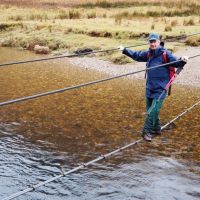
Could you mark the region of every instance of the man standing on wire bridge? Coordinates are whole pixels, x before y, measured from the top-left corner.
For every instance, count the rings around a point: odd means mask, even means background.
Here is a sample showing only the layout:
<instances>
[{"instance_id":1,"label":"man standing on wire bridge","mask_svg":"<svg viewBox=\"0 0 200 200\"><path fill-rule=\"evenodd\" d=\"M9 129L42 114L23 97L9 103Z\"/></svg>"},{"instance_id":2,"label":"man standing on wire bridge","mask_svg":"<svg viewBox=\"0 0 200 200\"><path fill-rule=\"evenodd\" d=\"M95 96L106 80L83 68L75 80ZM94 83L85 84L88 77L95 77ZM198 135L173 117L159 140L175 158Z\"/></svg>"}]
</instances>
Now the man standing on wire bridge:
<instances>
[{"instance_id":1,"label":"man standing on wire bridge","mask_svg":"<svg viewBox=\"0 0 200 200\"><path fill-rule=\"evenodd\" d=\"M147 112L142 133L142 137L147 141L151 141L153 136L154 135L161 134L161 126L159 117L159 113L162 106L163 102L167 95L169 95L169 91L166 90L166 86L175 72L175 68L182 68L188 62L188 57L184 56L179 59L166 49L165 49L163 44L161 44L159 35L155 33L151 33L148 38L149 42L149 49L145 51L136 51L125 48L122 46L118 47L122 52L124 54L136 61L141 62L146 62L147 71L146 76L147 74L146 87L146 112ZM181 60L173 64L149 70L148 69L155 66L176 61Z\"/></svg>"}]
</instances>

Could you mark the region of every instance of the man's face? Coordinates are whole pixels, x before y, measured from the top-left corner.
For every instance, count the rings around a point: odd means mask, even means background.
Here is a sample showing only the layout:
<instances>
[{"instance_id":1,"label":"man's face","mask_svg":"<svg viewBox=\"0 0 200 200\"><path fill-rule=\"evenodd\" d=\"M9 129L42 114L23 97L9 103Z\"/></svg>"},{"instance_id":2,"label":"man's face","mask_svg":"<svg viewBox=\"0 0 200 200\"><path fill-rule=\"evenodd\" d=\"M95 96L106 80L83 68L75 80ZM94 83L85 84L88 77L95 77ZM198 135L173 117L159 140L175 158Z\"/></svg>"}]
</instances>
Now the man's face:
<instances>
[{"instance_id":1,"label":"man's face","mask_svg":"<svg viewBox=\"0 0 200 200\"><path fill-rule=\"evenodd\" d=\"M159 47L160 43L160 40L151 40L149 41L150 49L154 50Z\"/></svg>"}]
</instances>

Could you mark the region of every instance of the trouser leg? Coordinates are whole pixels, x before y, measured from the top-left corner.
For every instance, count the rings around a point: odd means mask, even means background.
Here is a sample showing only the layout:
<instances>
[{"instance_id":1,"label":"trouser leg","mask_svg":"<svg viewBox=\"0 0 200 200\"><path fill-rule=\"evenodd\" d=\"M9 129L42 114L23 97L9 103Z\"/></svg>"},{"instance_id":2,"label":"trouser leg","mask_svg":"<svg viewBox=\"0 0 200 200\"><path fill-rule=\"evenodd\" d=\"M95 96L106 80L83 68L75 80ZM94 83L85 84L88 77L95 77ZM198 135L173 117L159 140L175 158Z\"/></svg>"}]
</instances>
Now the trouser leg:
<instances>
[{"instance_id":1,"label":"trouser leg","mask_svg":"<svg viewBox=\"0 0 200 200\"><path fill-rule=\"evenodd\" d=\"M150 98L146 97L146 111L147 113L152 104L153 100L153 98Z\"/></svg>"},{"instance_id":2,"label":"trouser leg","mask_svg":"<svg viewBox=\"0 0 200 200\"><path fill-rule=\"evenodd\" d=\"M161 127L160 118L158 116L158 120L157 118L154 128L154 131L158 133L161 131Z\"/></svg>"},{"instance_id":3,"label":"trouser leg","mask_svg":"<svg viewBox=\"0 0 200 200\"><path fill-rule=\"evenodd\" d=\"M161 126L160 127L159 113L162 106L163 100L151 99L147 98L146 101L147 113L144 125L143 133L153 133L157 130L160 130Z\"/></svg>"}]
</instances>

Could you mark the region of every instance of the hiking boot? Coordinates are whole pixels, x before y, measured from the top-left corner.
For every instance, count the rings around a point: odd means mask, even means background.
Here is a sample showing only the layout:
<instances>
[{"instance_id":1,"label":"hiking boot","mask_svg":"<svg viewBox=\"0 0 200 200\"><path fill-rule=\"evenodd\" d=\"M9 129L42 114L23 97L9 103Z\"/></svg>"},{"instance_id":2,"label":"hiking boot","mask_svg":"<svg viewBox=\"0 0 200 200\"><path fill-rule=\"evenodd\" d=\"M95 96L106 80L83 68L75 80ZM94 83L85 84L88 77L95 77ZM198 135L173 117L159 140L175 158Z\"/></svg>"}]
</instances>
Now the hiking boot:
<instances>
[{"instance_id":1,"label":"hiking boot","mask_svg":"<svg viewBox=\"0 0 200 200\"><path fill-rule=\"evenodd\" d=\"M149 133L143 133L142 136L146 141L151 142L152 138L152 135Z\"/></svg>"},{"instance_id":2,"label":"hiking boot","mask_svg":"<svg viewBox=\"0 0 200 200\"><path fill-rule=\"evenodd\" d=\"M159 130L155 130L151 133L153 134L156 135L161 135L161 129L157 129Z\"/></svg>"}]
</instances>

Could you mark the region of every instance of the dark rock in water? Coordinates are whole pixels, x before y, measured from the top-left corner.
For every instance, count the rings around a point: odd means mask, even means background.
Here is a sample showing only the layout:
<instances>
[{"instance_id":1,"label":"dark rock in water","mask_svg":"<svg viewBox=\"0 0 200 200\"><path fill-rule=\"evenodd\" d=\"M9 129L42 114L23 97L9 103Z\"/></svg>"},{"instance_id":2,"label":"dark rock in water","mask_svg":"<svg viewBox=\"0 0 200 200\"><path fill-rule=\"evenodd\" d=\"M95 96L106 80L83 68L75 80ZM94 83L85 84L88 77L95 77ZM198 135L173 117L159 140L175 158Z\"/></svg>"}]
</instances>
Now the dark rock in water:
<instances>
[{"instance_id":1,"label":"dark rock in water","mask_svg":"<svg viewBox=\"0 0 200 200\"><path fill-rule=\"evenodd\" d=\"M89 48L85 48L83 49L77 49L74 53L78 54L82 54L89 53L93 52L93 49Z\"/></svg>"},{"instance_id":2,"label":"dark rock in water","mask_svg":"<svg viewBox=\"0 0 200 200\"><path fill-rule=\"evenodd\" d=\"M175 128L176 126L176 124L174 123L169 124L166 128L163 129L166 130L171 130Z\"/></svg>"}]
</instances>

